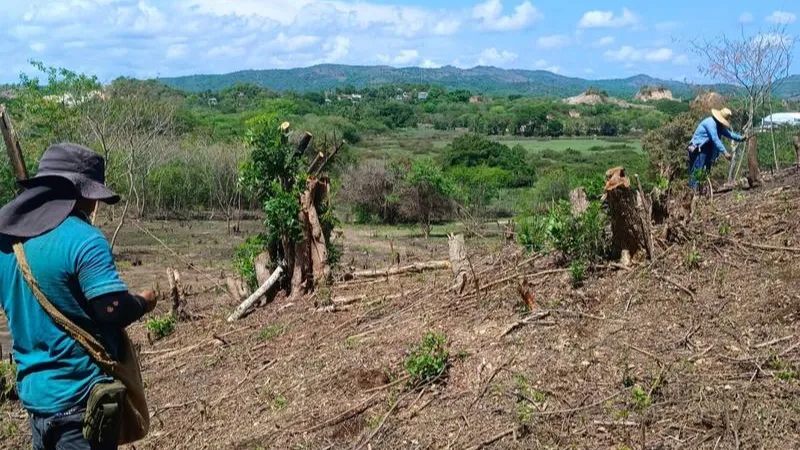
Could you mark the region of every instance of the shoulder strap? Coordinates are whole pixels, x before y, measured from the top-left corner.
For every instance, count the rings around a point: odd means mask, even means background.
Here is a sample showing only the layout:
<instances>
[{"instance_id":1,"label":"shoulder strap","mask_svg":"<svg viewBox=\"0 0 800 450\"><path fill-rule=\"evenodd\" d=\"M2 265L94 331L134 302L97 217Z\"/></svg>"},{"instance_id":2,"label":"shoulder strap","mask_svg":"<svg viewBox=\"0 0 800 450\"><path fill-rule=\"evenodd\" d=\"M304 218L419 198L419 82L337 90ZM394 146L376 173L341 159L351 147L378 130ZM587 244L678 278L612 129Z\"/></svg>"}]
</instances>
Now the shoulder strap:
<instances>
[{"instance_id":1,"label":"shoulder strap","mask_svg":"<svg viewBox=\"0 0 800 450\"><path fill-rule=\"evenodd\" d=\"M13 249L21 272L26 282L37 300L48 315L84 348L96 362L108 370L113 372L118 363L114 359L109 356L104 347L94 336L72 322L57 309L46 297L40 289L38 284L34 278L21 242L17 242L13 244Z\"/></svg>"}]
</instances>

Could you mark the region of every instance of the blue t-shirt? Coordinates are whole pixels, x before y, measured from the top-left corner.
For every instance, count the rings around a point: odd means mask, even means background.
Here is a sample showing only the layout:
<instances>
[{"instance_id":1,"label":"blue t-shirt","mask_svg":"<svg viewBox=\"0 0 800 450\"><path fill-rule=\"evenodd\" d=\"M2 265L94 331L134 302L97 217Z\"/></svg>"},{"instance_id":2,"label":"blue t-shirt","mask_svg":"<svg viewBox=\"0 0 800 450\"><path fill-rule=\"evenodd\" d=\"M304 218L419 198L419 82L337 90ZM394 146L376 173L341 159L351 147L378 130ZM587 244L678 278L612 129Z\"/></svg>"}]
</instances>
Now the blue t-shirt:
<instances>
[{"instance_id":1,"label":"blue t-shirt","mask_svg":"<svg viewBox=\"0 0 800 450\"><path fill-rule=\"evenodd\" d=\"M7 317L13 340L14 356L18 367L17 384L19 396L27 411L38 414L52 414L65 411L84 402L93 386L98 382L109 379L81 346L52 320L33 295L18 268L12 246L12 238L0 235L0 303ZM74 323L98 337L113 357L117 357L121 329L103 329L90 318L88 300L110 293L127 291L127 287L118 274L108 242L99 230L78 217L71 216L52 231L28 240L23 244L33 275L44 294L55 307Z\"/></svg>"}]
</instances>

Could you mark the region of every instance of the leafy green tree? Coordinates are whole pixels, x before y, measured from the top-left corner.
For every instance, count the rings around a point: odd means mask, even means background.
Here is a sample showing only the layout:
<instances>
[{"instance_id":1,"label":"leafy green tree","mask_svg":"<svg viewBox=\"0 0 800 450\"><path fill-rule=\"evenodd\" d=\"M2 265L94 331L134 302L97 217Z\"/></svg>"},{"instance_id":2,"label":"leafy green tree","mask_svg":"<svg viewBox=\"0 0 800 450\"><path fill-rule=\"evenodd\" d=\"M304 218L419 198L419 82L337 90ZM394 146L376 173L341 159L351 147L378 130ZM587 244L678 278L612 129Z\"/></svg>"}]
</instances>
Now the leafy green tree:
<instances>
[{"instance_id":1,"label":"leafy green tree","mask_svg":"<svg viewBox=\"0 0 800 450\"><path fill-rule=\"evenodd\" d=\"M410 127L415 125L415 116L413 108L408 104L392 101L380 107L377 115L382 118L387 127L392 129Z\"/></svg>"},{"instance_id":2,"label":"leafy green tree","mask_svg":"<svg viewBox=\"0 0 800 450\"><path fill-rule=\"evenodd\" d=\"M406 179L406 187L403 194L405 198L401 204L401 209L408 216L416 218L426 238L430 235L432 223L438 216L442 216L452 208L452 200L455 193L455 187L452 181L431 159L419 159L411 162Z\"/></svg>"}]
</instances>

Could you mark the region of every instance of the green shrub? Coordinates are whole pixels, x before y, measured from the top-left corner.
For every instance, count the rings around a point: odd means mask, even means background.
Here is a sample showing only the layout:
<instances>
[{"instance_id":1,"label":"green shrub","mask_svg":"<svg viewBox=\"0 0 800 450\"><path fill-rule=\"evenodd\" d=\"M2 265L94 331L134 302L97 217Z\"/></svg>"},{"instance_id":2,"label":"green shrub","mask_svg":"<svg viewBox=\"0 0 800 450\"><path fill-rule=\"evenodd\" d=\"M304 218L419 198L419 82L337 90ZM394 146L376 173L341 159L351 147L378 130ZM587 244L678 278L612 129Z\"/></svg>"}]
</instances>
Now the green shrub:
<instances>
[{"instance_id":1,"label":"green shrub","mask_svg":"<svg viewBox=\"0 0 800 450\"><path fill-rule=\"evenodd\" d=\"M249 236L236 250L234 255L233 262L235 272L249 285L251 289L257 289L258 285L254 262L257 256L267 249L267 238L263 235Z\"/></svg>"},{"instance_id":2,"label":"green shrub","mask_svg":"<svg viewBox=\"0 0 800 450\"><path fill-rule=\"evenodd\" d=\"M517 238L519 243L529 250L534 251L559 251L566 261L580 261L584 264L598 259L606 254L607 244L604 231L607 221L607 216L603 213L599 202L591 202L587 211L583 214L576 216L572 216L570 204L564 201L552 206L546 215L536 214L522 217L517 219Z\"/></svg>"},{"instance_id":3,"label":"green shrub","mask_svg":"<svg viewBox=\"0 0 800 450\"><path fill-rule=\"evenodd\" d=\"M174 332L176 324L176 320L174 316L170 314L166 314L160 317L152 317L146 321L145 326L150 336L155 340L161 339L170 335Z\"/></svg>"},{"instance_id":4,"label":"green shrub","mask_svg":"<svg viewBox=\"0 0 800 450\"><path fill-rule=\"evenodd\" d=\"M0 404L7 399L12 399L14 396L17 369L15 364L10 362L0 361Z\"/></svg>"},{"instance_id":5,"label":"green shrub","mask_svg":"<svg viewBox=\"0 0 800 450\"><path fill-rule=\"evenodd\" d=\"M576 259L571 262L569 268L572 282L575 287L579 286L585 278L586 268L585 262L579 259Z\"/></svg>"},{"instance_id":6,"label":"green shrub","mask_svg":"<svg viewBox=\"0 0 800 450\"><path fill-rule=\"evenodd\" d=\"M427 332L421 342L412 349L405 360L405 370L410 380L410 384L417 386L426 383L432 382L444 376L448 368L449 352L447 345L447 339L445 335L431 332Z\"/></svg>"}]
</instances>

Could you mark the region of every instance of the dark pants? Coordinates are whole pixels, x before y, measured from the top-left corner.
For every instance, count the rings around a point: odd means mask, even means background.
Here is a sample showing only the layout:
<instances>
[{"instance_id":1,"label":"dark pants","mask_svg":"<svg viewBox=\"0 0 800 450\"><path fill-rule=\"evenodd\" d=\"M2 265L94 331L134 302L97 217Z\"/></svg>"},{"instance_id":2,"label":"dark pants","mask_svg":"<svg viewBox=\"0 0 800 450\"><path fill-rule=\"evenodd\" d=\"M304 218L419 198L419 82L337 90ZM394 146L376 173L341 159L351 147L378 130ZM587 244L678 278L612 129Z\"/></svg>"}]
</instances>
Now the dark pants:
<instances>
[{"instance_id":1,"label":"dark pants","mask_svg":"<svg viewBox=\"0 0 800 450\"><path fill-rule=\"evenodd\" d=\"M30 416L33 450L116 450L118 445L106 446L91 444L82 435L82 420L86 408L76 408L60 414L43 416L33 414Z\"/></svg>"},{"instance_id":2,"label":"dark pants","mask_svg":"<svg viewBox=\"0 0 800 450\"><path fill-rule=\"evenodd\" d=\"M710 175L712 167L714 163L714 154L712 149L708 148L701 148L693 152L688 152L689 180L689 187L693 189L697 189L698 181L702 182L706 180L697 180L696 175L700 170L705 171L706 176Z\"/></svg>"}]
</instances>

